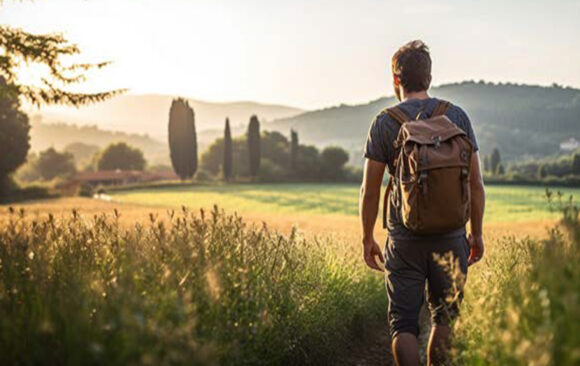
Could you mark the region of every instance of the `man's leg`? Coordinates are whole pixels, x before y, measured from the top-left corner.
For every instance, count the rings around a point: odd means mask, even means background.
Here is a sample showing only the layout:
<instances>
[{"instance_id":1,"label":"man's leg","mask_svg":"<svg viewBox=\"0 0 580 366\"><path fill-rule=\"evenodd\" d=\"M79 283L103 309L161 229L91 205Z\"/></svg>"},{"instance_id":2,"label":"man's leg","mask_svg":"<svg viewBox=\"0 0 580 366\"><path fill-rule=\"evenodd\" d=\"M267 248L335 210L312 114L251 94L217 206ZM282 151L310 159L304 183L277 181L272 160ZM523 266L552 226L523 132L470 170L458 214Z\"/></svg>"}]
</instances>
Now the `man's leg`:
<instances>
[{"instance_id":1,"label":"man's leg","mask_svg":"<svg viewBox=\"0 0 580 366\"><path fill-rule=\"evenodd\" d=\"M428 350L427 357L427 365L431 366L444 365L446 364L448 352L450 348L451 344L451 330L449 326L445 325L438 324L434 324L432 328L429 340Z\"/></svg>"},{"instance_id":2,"label":"man's leg","mask_svg":"<svg viewBox=\"0 0 580 366\"><path fill-rule=\"evenodd\" d=\"M460 303L463 297L463 288L467 273L467 260L469 253L469 244L464 236L451 239L447 239L434 243L429 264L429 273L427 277L428 289L428 299L432 322L432 330L430 336L427 355L427 366L437 366L447 364L451 342L452 330L450 326L451 322L458 316ZM441 260L445 256L451 256ZM437 256L441 256L438 261Z\"/></svg>"},{"instance_id":3,"label":"man's leg","mask_svg":"<svg viewBox=\"0 0 580 366\"><path fill-rule=\"evenodd\" d=\"M419 330L419 314L424 301L425 282L427 269L424 251L419 250L415 242L388 238L385 256L385 278L389 302L388 313L390 329L392 340L392 349L396 364L400 366L412 366L419 365L419 357L417 337Z\"/></svg>"},{"instance_id":4,"label":"man's leg","mask_svg":"<svg viewBox=\"0 0 580 366\"><path fill-rule=\"evenodd\" d=\"M396 364L400 366L418 366L420 363L418 345L417 337L411 333L400 333L394 337L392 341L392 350L395 361Z\"/></svg>"}]
</instances>

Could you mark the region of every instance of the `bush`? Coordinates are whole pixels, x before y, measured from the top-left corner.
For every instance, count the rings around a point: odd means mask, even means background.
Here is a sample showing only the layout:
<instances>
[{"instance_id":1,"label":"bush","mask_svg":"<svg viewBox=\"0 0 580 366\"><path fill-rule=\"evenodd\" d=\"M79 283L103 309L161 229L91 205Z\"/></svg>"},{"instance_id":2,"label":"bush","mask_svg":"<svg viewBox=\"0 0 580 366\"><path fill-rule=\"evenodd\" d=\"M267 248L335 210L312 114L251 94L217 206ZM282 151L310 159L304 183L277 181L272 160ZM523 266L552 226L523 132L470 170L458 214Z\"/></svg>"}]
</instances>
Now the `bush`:
<instances>
[{"instance_id":1,"label":"bush","mask_svg":"<svg viewBox=\"0 0 580 366\"><path fill-rule=\"evenodd\" d=\"M78 196L85 197L93 197L94 193L94 190L92 186L88 184L81 184L79 187L78 192Z\"/></svg>"},{"instance_id":2,"label":"bush","mask_svg":"<svg viewBox=\"0 0 580 366\"><path fill-rule=\"evenodd\" d=\"M261 181L266 182L281 182L286 180L287 176L286 170L281 167L270 160L266 158L262 158L260 164L259 177Z\"/></svg>"},{"instance_id":3,"label":"bush","mask_svg":"<svg viewBox=\"0 0 580 366\"><path fill-rule=\"evenodd\" d=\"M208 171L203 169L201 169L196 172L195 177L196 180L202 182L206 182L211 181L215 178L214 177L211 172Z\"/></svg>"},{"instance_id":4,"label":"bush","mask_svg":"<svg viewBox=\"0 0 580 366\"><path fill-rule=\"evenodd\" d=\"M354 327L362 329L384 311L385 301L382 278L365 269L358 257L349 256L347 246L323 240L311 241L300 238L295 231L285 237L264 228L249 227L238 216L229 216L217 210L197 216L185 210L160 219L152 214L150 225L137 225L132 228L121 227L115 216L96 215L91 219L81 217L76 211L64 218L50 217L30 220L22 213L14 213L0 229L0 274L3 280L0 290L0 364L249 364L253 365L292 364L335 364Z\"/></svg>"}]
</instances>

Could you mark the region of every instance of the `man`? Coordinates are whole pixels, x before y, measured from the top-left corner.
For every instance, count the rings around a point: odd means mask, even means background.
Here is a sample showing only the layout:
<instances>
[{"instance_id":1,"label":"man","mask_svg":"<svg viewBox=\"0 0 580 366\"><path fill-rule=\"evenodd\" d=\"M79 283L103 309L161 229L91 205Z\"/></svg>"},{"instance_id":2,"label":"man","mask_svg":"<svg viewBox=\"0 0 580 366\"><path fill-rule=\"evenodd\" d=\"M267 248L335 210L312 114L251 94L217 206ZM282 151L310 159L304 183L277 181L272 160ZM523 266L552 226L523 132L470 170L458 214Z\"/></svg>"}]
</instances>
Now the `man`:
<instances>
[{"instance_id":1,"label":"man","mask_svg":"<svg viewBox=\"0 0 580 366\"><path fill-rule=\"evenodd\" d=\"M397 151L394 145L401 125L383 111L376 117L370 128L365 148L365 165L360 197L360 210L363 232L364 260L370 268L382 271L374 257L385 263L385 273L389 303L388 311L393 353L397 365L420 365L417 337L419 330L419 312L425 300L425 283L427 283L427 297L433 325L428 346L428 365L439 365L445 363L450 344L451 329L449 324L457 315L462 293L458 294L458 300L451 303L445 299L452 287L452 280L443 267L433 257L451 252L461 271L466 275L468 266L480 260L483 255L482 223L485 198L483 182L481 176L477 142L469 118L461 108L451 104L445 112L450 121L462 129L472 143L474 152L471 156L471 168L469 172L471 195L470 235L466 236L465 227L441 234L421 235L412 232L403 225L400 214L394 207L393 196L389 197L386 221L388 234L384 258L373 232L378 213L381 185L385 168L393 175ZM428 91L431 81L431 60L428 48L422 41L412 41L399 49L392 58L392 71L395 94L400 103L396 106L413 120L420 112L430 116L439 103L438 99L429 96Z\"/></svg>"}]
</instances>

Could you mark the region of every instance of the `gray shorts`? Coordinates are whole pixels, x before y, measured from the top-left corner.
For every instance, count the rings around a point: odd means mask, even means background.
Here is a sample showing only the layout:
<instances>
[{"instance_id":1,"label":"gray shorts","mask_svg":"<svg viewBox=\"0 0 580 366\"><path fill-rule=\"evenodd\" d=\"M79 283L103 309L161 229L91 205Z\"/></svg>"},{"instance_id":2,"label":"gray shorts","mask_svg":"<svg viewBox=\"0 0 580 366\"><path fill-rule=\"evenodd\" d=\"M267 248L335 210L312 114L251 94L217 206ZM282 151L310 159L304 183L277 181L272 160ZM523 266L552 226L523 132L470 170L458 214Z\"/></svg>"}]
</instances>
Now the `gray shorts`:
<instances>
[{"instance_id":1,"label":"gray shorts","mask_svg":"<svg viewBox=\"0 0 580 366\"><path fill-rule=\"evenodd\" d=\"M398 333L406 333L419 334L419 314L426 296L433 324L443 324L447 325L458 315L459 305L463 297L463 287L467 273L467 262L470 249L469 244L465 236L460 236L455 238L416 240L387 238L385 253L385 279L389 302L388 313L391 336L395 337ZM443 256L448 253L444 264L434 258L434 254Z\"/></svg>"}]
</instances>

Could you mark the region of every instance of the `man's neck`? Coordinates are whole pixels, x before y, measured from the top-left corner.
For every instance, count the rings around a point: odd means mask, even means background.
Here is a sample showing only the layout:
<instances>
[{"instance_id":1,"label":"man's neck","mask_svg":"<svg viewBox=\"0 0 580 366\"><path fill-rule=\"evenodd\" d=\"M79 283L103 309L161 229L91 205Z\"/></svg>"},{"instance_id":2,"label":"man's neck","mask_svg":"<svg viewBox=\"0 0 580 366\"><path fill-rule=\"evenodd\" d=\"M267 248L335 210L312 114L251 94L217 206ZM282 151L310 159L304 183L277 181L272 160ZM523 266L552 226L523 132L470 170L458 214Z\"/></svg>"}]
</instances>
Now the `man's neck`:
<instances>
[{"instance_id":1,"label":"man's neck","mask_svg":"<svg viewBox=\"0 0 580 366\"><path fill-rule=\"evenodd\" d=\"M412 99L426 99L430 98L430 97L425 89L424 91L414 92L407 93L403 92L403 96L402 101L406 101Z\"/></svg>"}]
</instances>

